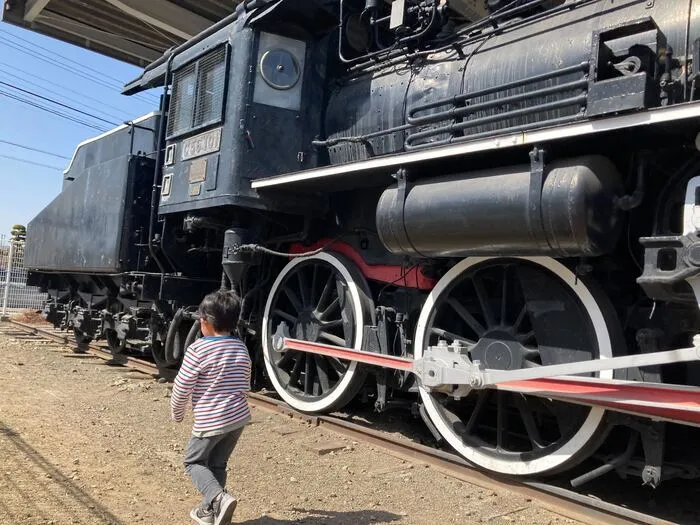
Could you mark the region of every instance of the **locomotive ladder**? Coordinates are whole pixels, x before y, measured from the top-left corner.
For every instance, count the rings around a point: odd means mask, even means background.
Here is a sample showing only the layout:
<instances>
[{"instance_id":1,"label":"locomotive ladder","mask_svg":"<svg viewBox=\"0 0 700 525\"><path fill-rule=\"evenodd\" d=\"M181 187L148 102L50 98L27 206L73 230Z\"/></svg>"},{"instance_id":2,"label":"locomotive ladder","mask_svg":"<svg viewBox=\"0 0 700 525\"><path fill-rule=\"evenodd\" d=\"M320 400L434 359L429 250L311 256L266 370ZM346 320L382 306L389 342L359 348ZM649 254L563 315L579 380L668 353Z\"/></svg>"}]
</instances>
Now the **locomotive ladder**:
<instances>
[{"instance_id":1,"label":"locomotive ladder","mask_svg":"<svg viewBox=\"0 0 700 525\"><path fill-rule=\"evenodd\" d=\"M591 406L600 406L612 410L647 417L653 419L700 426L700 387L574 376L593 372L700 360L700 334L693 338L693 347L667 351L511 370L485 369L482 364L470 360L467 346L456 340L451 346L441 339L436 346L429 347L421 359L412 359L351 349L275 335L272 343L277 352L298 351L322 355L411 373L416 376L421 386L430 391L443 392L458 399L465 396L473 389L491 388Z\"/></svg>"}]
</instances>

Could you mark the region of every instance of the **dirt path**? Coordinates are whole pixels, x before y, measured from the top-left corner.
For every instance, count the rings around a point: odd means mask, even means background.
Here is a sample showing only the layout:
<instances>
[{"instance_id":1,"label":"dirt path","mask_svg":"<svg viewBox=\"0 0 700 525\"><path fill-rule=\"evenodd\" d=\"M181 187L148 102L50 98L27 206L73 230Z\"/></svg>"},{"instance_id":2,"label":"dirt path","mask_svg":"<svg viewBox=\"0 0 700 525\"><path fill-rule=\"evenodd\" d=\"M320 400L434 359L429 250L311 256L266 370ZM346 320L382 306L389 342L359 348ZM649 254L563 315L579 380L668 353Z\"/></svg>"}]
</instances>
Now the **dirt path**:
<instances>
[{"instance_id":1,"label":"dirt path","mask_svg":"<svg viewBox=\"0 0 700 525\"><path fill-rule=\"evenodd\" d=\"M189 434L191 419L180 425L170 422L168 386L123 369L106 366L97 358L72 356L64 347L30 340L5 325L0 328L0 524L91 524L189 524L188 510L199 500L182 469L182 453ZM367 525L375 523L417 524L519 523L538 524L573 523L513 493L493 491L457 481L421 465L408 463L375 449L281 416L255 409L253 422L245 431L230 465L229 490L241 500L233 522L251 525ZM323 447L342 447L328 454L318 450Z\"/></svg>"}]
</instances>

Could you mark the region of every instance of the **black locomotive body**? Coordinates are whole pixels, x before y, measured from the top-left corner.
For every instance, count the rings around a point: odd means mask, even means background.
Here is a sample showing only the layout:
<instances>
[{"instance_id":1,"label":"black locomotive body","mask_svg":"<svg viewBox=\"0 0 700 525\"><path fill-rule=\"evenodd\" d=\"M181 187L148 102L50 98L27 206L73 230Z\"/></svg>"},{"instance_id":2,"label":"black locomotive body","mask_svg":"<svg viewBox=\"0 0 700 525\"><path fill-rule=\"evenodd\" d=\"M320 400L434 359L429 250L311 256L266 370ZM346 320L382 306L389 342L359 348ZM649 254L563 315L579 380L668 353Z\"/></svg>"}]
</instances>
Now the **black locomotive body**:
<instances>
[{"instance_id":1,"label":"black locomotive body","mask_svg":"<svg viewBox=\"0 0 700 525\"><path fill-rule=\"evenodd\" d=\"M196 305L205 293L221 286L236 289L244 299L239 330L255 358L258 386L268 381L290 406L309 413L339 409L361 392L381 411L393 400L412 399L428 424L463 456L489 470L516 475L536 475L566 470L594 452L613 424L604 410L485 391L457 399L422 390L408 374L363 368L356 363L279 350L271 342L276 334L405 357L416 357L440 339L467 342L472 356L491 368L514 369L656 351L687 345L700 330L696 277L700 272L696 216L700 108L695 64L700 53L700 8L693 1L591 0L489 2L491 12L482 20L464 21L442 0L392 2L353 0L258 0L241 4L235 14L159 59L123 90L128 94L164 85L161 110L78 147L62 192L28 227L26 255L33 281L51 293L45 314L55 325L74 330L81 341L105 338L115 354L134 352L151 355L163 370L176 369L188 344L197 337ZM700 369L694 364L624 370L614 377L700 386ZM644 481L659 483L660 465L655 465ZM662 450L662 439L649 449Z\"/></svg>"}]
</instances>

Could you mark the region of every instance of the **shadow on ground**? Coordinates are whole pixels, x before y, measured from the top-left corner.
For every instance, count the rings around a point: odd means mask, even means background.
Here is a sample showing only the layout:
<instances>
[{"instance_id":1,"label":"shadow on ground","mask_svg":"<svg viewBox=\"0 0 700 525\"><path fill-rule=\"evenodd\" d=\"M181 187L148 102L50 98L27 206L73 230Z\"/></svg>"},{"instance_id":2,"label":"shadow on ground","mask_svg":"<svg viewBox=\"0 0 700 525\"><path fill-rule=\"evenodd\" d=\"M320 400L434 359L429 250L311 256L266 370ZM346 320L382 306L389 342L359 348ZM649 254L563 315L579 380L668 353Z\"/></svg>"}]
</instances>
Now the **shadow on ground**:
<instances>
[{"instance_id":1,"label":"shadow on ground","mask_svg":"<svg viewBox=\"0 0 700 525\"><path fill-rule=\"evenodd\" d=\"M43 473L43 478L37 477L31 480L31 492L20 486L17 477L9 475L5 471L0 473L15 498L23 502L21 516L25 516L24 511L31 512L35 517L39 515L49 522L56 517L52 515L41 515L46 513L35 504L40 501L65 511L68 506L86 518L86 521L76 517L72 523L86 523L97 525L125 525L105 507L73 482L29 444L13 429L0 420L0 443L4 460L14 456L19 466L25 473L25 477L30 478L37 472ZM11 512L6 503L4 494L0 494L0 509L4 515L10 516Z\"/></svg>"},{"instance_id":2,"label":"shadow on ground","mask_svg":"<svg viewBox=\"0 0 700 525\"><path fill-rule=\"evenodd\" d=\"M236 522L234 516L234 524L239 525L368 525L377 523L398 521L401 516L388 512L379 510L372 510L341 512L295 508L293 510L307 515L302 517L287 519L279 519L265 516L255 519L240 522Z\"/></svg>"}]
</instances>

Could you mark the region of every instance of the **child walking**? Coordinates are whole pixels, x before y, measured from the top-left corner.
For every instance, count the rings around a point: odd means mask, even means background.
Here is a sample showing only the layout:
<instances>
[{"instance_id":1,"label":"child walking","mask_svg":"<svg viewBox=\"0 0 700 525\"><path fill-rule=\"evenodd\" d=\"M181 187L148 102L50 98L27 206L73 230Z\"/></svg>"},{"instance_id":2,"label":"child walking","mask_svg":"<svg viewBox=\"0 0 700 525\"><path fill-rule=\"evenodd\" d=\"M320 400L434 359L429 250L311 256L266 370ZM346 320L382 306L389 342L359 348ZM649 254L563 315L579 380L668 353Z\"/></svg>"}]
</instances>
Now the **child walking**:
<instances>
[{"instance_id":1,"label":"child walking","mask_svg":"<svg viewBox=\"0 0 700 525\"><path fill-rule=\"evenodd\" d=\"M225 489L227 462L245 426L252 418L245 393L250 390L251 362L247 348L241 340L234 336L240 313L240 299L232 292L218 291L206 296L199 307L200 324L203 337L196 341L187 349L180 369L174 382L171 400L171 410L173 421L182 422L187 402L191 396L194 418L192 436L188 443L184 461L185 470L203 497L202 502L190 512L190 517L200 525L230 524L237 502Z\"/></svg>"}]
</instances>

